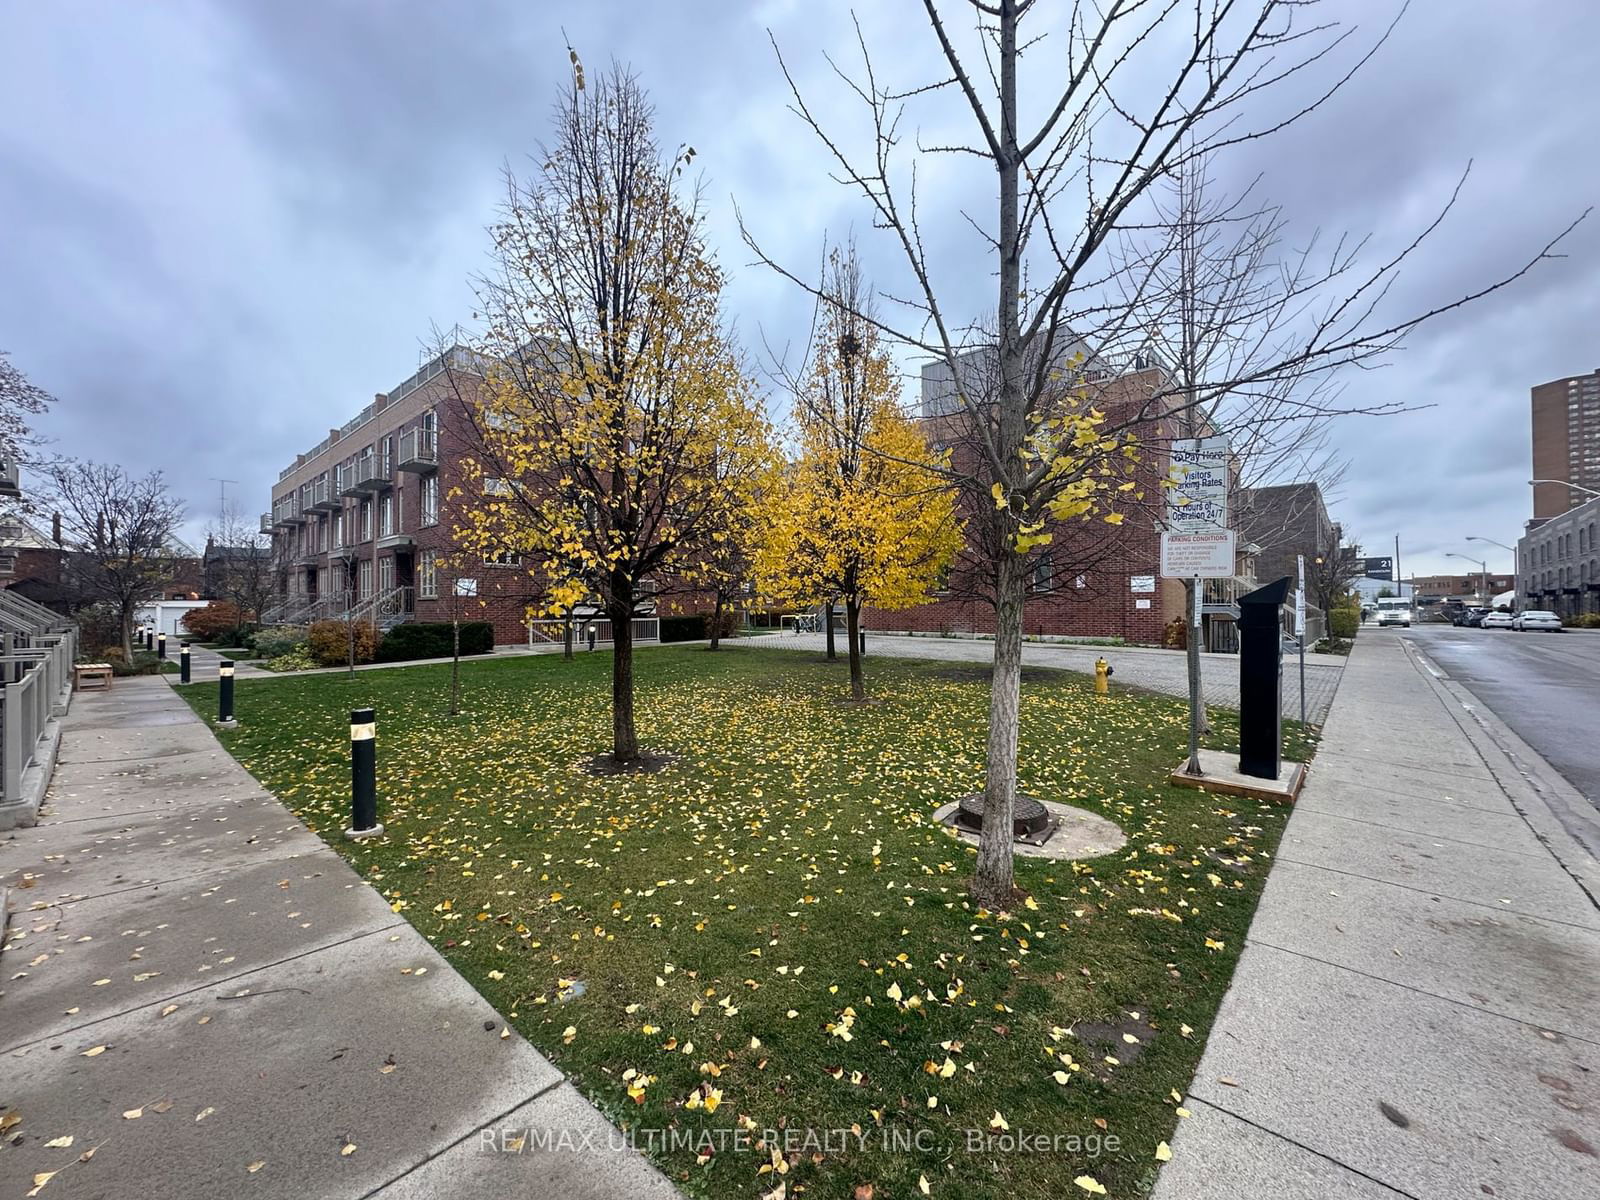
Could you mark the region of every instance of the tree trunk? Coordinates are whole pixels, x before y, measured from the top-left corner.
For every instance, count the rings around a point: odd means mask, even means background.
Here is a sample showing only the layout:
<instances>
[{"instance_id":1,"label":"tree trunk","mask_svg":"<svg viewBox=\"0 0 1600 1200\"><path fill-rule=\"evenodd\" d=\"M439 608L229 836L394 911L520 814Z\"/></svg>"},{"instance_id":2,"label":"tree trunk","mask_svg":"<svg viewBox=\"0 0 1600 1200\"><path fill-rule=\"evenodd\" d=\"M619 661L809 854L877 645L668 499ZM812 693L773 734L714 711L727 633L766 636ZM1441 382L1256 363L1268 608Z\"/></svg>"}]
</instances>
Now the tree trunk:
<instances>
[{"instance_id":1,"label":"tree trunk","mask_svg":"<svg viewBox=\"0 0 1600 1200\"><path fill-rule=\"evenodd\" d=\"M1026 580L1023 555L1008 551L998 563L996 620L987 748L984 811L976 868L970 890L973 900L992 908L1008 908L1013 890L1013 839L1018 753L1022 622Z\"/></svg>"},{"instance_id":2,"label":"tree trunk","mask_svg":"<svg viewBox=\"0 0 1600 1200\"><path fill-rule=\"evenodd\" d=\"M845 600L847 631L847 643L850 679L851 699L857 702L866 700L861 661L859 627L860 601L855 596L847 596Z\"/></svg>"},{"instance_id":3,"label":"tree trunk","mask_svg":"<svg viewBox=\"0 0 1600 1200\"><path fill-rule=\"evenodd\" d=\"M830 661L835 661L837 657L835 645L834 624L834 605L831 599L824 607L826 648L826 658Z\"/></svg>"},{"instance_id":4,"label":"tree trunk","mask_svg":"<svg viewBox=\"0 0 1600 1200\"><path fill-rule=\"evenodd\" d=\"M619 764L632 763L639 757L634 718L632 610L631 594L626 603L613 604L608 610L613 632L613 661L612 682L613 704L613 761Z\"/></svg>"},{"instance_id":5,"label":"tree trunk","mask_svg":"<svg viewBox=\"0 0 1600 1200\"><path fill-rule=\"evenodd\" d=\"M1186 653L1190 714L1188 744L1188 758L1184 773L1192 775L1203 774L1199 759L1200 739L1207 730L1202 690L1200 647L1202 629L1197 629L1194 623L1195 606L1203 594L1201 581L1192 579L1185 581L1186 608L1184 618L1186 626Z\"/></svg>"},{"instance_id":6,"label":"tree trunk","mask_svg":"<svg viewBox=\"0 0 1600 1200\"><path fill-rule=\"evenodd\" d=\"M712 623L710 633L710 640L709 649L716 652L719 648L721 618L724 608L724 595L719 591L716 598Z\"/></svg>"},{"instance_id":7,"label":"tree trunk","mask_svg":"<svg viewBox=\"0 0 1600 1200\"><path fill-rule=\"evenodd\" d=\"M131 668L134 660L133 635L133 610L131 606L126 606L122 609L120 624L121 642L125 664Z\"/></svg>"},{"instance_id":8,"label":"tree trunk","mask_svg":"<svg viewBox=\"0 0 1600 1200\"><path fill-rule=\"evenodd\" d=\"M569 609L564 619L563 640L563 656L565 660L572 661L574 654L574 625L572 613Z\"/></svg>"}]
</instances>

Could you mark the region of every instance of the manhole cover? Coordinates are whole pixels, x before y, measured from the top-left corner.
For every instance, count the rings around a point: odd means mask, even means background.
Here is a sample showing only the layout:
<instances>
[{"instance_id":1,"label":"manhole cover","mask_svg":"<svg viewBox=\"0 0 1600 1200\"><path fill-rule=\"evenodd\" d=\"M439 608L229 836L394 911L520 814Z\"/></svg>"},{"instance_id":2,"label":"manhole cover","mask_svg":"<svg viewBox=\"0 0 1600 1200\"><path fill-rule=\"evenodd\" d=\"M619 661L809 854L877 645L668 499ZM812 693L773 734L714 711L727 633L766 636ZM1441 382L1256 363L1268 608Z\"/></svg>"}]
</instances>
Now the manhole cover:
<instances>
[{"instance_id":1,"label":"manhole cover","mask_svg":"<svg viewBox=\"0 0 1600 1200\"><path fill-rule=\"evenodd\" d=\"M1031 797L1019 793L1015 800L1013 833L1016 838L1036 839L1043 835L1048 836L1052 822L1050 814L1043 804ZM983 823L984 797L981 792L962 797L959 802L956 821L963 826L974 831L980 831Z\"/></svg>"}]
</instances>

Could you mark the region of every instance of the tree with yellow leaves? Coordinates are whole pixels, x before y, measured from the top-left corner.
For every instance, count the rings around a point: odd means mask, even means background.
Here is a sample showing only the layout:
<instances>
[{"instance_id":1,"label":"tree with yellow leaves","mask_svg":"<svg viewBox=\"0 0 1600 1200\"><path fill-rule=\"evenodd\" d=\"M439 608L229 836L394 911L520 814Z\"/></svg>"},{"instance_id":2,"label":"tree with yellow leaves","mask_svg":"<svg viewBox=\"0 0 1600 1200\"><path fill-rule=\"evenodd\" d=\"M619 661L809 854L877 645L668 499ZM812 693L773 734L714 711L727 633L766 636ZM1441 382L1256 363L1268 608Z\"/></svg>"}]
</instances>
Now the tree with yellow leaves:
<instances>
[{"instance_id":1,"label":"tree with yellow leaves","mask_svg":"<svg viewBox=\"0 0 1600 1200\"><path fill-rule=\"evenodd\" d=\"M898 376L875 327L860 315L867 301L855 253L834 251L829 260L826 288L809 369L796 386L795 421L796 458L767 496L767 535L755 559L762 592L775 599L844 603L852 697L857 702L865 699L860 649L860 613L865 605L894 610L926 602L961 543L953 499L939 472L942 464L918 429L900 412Z\"/></svg>"},{"instance_id":2,"label":"tree with yellow leaves","mask_svg":"<svg viewBox=\"0 0 1600 1200\"><path fill-rule=\"evenodd\" d=\"M618 66L591 83L574 53L573 77L556 110L556 135L535 178L520 180L508 172L506 200L493 227L495 268L479 285L485 330L477 414L483 454L465 465L465 502L455 536L468 550L520 559L554 615L593 602L611 622L613 724L612 765L623 768L640 762L633 707L633 619L654 597L701 589L712 579L721 543L735 535L769 457L769 430L722 321L720 299L724 277L705 244L700 196L680 183L694 149L663 156L654 138L652 109L636 78Z\"/></svg>"}]
</instances>

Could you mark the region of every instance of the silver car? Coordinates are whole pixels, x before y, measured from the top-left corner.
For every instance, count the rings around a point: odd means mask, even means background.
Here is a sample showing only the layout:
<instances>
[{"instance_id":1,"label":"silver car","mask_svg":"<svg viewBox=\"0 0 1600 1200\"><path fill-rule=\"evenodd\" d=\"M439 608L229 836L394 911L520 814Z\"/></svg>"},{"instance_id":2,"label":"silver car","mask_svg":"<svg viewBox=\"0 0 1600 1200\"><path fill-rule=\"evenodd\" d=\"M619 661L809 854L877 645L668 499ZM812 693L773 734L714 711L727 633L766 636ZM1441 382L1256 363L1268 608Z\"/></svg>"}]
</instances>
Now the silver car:
<instances>
[{"instance_id":1,"label":"silver car","mask_svg":"<svg viewBox=\"0 0 1600 1200\"><path fill-rule=\"evenodd\" d=\"M1562 625L1559 616L1553 612L1545 610L1527 610L1518 614L1513 618L1511 628L1518 631L1539 631L1562 632Z\"/></svg>"}]
</instances>

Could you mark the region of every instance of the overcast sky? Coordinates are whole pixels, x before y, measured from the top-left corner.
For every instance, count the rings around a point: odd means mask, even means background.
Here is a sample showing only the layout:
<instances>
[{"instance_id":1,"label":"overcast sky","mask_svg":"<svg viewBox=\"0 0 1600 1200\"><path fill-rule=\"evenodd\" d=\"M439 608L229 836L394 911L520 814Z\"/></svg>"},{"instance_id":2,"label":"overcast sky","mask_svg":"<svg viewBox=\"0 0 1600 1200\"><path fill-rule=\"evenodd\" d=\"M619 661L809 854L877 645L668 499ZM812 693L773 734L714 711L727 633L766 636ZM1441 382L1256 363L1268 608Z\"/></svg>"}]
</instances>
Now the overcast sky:
<instances>
[{"instance_id":1,"label":"overcast sky","mask_svg":"<svg viewBox=\"0 0 1600 1200\"><path fill-rule=\"evenodd\" d=\"M855 41L848 7L830 0L526 3L347 0L0 0L0 350L61 401L44 426L60 452L165 472L188 505L195 536L216 513L219 476L247 514L263 511L279 468L414 370L430 327L467 323L504 164L518 168L546 135L554 91L569 77L564 36L595 70L612 57L632 65L653 95L663 144L692 143L705 178L712 240L733 277L728 308L753 355L804 337L809 307L790 285L756 265L738 239L735 204L774 256L808 269L826 236L856 232L873 276L892 287L904 281L857 198L829 179L821 147L789 112L768 29L824 117L855 145L865 128L830 80L822 52L849 56ZM1433 215L1470 159L1473 170L1458 208L1393 289L1390 312L1428 308L1511 269L1600 195L1594 48L1600 41L1600 7L1591 0L1421 0L1347 91L1297 126L1216 165L1225 185L1260 177L1259 193L1285 206L1294 234L1370 233L1375 255L1403 244ZM1569 258L1414 336L1383 370L1346 379L1346 399L1433 406L1397 417L1344 420L1336 438L1352 463L1332 513L1370 553L1389 553L1398 532L1405 573L1467 569L1468 533L1513 544L1529 511L1529 385L1600 366L1599 220L1591 220L1564 245ZM921 201L928 239L957 279L970 278L975 315L993 289L974 236L958 215L958 197L980 197L993 179L951 160L927 164ZM880 0L858 6L864 33L898 80L932 77L938 65L918 4ZM1387 0L1329 1L1327 14L1358 24L1367 43L1396 10ZM957 115L930 108L918 128L943 135ZM1492 548L1491 570L1507 570L1510 556Z\"/></svg>"}]
</instances>

